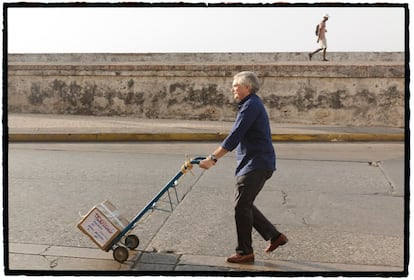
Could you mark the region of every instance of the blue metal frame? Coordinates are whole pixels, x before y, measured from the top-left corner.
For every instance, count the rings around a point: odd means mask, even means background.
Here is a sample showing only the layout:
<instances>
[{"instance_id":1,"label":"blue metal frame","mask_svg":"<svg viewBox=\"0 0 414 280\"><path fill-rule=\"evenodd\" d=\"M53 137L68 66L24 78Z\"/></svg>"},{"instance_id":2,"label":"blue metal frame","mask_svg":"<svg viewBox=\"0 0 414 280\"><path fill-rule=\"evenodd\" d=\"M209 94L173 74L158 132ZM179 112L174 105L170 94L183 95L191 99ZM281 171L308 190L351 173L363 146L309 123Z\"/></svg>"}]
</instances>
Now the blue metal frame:
<instances>
[{"instance_id":1,"label":"blue metal frame","mask_svg":"<svg viewBox=\"0 0 414 280\"><path fill-rule=\"evenodd\" d=\"M134 228L136 223L146 214L146 212L154 208L154 206L159 199L172 187L176 186L176 181L188 171L191 170L193 164L199 164L200 161L207 157L197 157L188 161L184 164L179 172L168 182L150 202L134 217L131 221L113 240L108 246L105 251L108 251L114 247L121 239L127 232Z\"/></svg>"}]
</instances>

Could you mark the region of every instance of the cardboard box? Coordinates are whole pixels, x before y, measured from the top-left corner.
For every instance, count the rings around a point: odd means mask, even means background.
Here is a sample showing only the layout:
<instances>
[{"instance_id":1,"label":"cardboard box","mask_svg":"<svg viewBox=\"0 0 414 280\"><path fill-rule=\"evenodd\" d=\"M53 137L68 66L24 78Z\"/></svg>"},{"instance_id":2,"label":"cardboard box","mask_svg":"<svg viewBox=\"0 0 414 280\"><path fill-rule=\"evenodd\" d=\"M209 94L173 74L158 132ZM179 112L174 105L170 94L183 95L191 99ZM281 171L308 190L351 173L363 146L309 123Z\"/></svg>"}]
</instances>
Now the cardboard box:
<instances>
[{"instance_id":1,"label":"cardboard box","mask_svg":"<svg viewBox=\"0 0 414 280\"><path fill-rule=\"evenodd\" d=\"M77 227L99 246L103 250L108 251L112 248L107 248L111 243L119 234L129 223L128 220L123 217L112 203L108 201L105 201L93 207L82 219L78 224Z\"/></svg>"}]
</instances>

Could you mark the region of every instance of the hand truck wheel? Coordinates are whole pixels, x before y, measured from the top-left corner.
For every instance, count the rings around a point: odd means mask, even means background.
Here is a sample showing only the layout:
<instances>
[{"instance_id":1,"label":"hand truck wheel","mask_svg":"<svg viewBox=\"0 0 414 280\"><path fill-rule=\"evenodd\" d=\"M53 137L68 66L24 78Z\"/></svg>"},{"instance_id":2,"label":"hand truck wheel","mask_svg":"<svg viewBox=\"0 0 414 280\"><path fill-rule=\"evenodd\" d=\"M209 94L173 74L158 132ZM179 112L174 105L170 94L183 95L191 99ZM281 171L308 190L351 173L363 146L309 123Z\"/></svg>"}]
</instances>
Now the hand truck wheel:
<instances>
[{"instance_id":1,"label":"hand truck wheel","mask_svg":"<svg viewBox=\"0 0 414 280\"><path fill-rule=\"evenodd\" d=\"M128 254L129 256L128 250L127 248L120 246L113 250L113 255L114 259L120 263L122 263L128 259Z\"/></svg>"},{"instance_id":2,"label":"hand truck wheel","mask_svg":"<svg viewBox=\"0 0 414 280\"><path fill-rule=\"evenodd\" d=\"M140 242L138 237L135 235L128 235L125 239L125 246L130 249L134 249L138 247Z\"/></svg>"}]
</instances>

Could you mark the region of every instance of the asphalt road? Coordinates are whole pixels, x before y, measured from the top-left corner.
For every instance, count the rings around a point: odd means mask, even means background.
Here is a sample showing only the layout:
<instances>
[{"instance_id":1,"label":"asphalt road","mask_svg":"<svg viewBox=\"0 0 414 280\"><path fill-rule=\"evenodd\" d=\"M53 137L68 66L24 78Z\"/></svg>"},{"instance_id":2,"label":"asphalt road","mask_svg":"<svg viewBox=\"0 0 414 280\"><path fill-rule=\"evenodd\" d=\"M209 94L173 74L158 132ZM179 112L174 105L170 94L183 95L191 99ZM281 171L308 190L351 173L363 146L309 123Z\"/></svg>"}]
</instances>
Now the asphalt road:
<instances>
[{"instance_id":1,"label":"asphalt road","mask_svg":"<svg viewBox=\"0 0 414 280\"><path fill-rule=\"evenodd\" d=\"M262 259L273 258L289 261L308 261L332 263L374 265L402 267L404 258L404 143L280 143L275 145L278 157L278 170L269 181L257 199L256 204L290 240L289 245L280 248L276 254L266 255L263 251L267 244L254 232L254 246L256 255ZM95 248L94 244L76 228L77 222L96 204L107 199L117 206L127 218L133 217L178 171L188 156L208 155L219 143L133 143L43 144L10 144L8 152L8 240L13 243L42 244ZM184 199L171 214L156 211L141 221L135 230L140 239L142 250L225 257L235 251L235 233L233 217L234 154L230 153L213 168L203 173L198 167L193 167L194 176L188 173L179 184L179 196L187 194Z\"/></svg>"}]
</instances>

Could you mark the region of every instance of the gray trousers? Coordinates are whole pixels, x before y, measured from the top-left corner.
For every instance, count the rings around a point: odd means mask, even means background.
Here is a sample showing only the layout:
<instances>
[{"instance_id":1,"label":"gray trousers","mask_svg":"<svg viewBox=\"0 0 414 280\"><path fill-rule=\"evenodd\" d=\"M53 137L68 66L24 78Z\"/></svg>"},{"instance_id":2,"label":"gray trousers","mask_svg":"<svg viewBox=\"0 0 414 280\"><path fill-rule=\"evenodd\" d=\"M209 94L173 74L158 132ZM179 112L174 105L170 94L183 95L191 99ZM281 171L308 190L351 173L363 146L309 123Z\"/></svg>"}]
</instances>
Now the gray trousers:
<instances>
[{"instance_id":1,"label":"gray trousers","mask_svg":"<svg viewBox=\"0 0 414 280\"><path fill-rule=\"evenodd\" d=\"M235 192L235 217L237 233L238 243L236 250L237 253L243 255L253 253L252 242L252 228L254 227L266 241L275 238L280 234L275 227L253 204L256 197L263 187L265 183L272 175L274 171L260 170L255 170L243 175L237 177Z\"/></svg>"}]
</instances>

